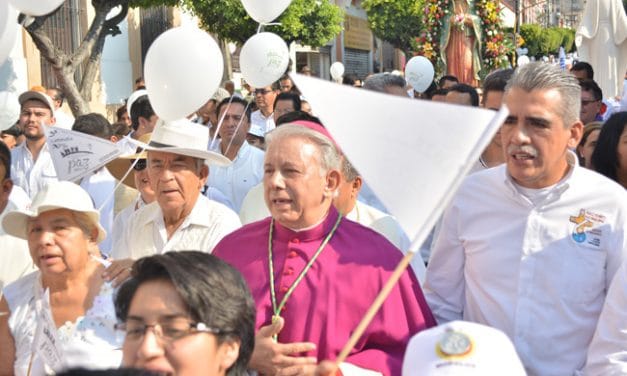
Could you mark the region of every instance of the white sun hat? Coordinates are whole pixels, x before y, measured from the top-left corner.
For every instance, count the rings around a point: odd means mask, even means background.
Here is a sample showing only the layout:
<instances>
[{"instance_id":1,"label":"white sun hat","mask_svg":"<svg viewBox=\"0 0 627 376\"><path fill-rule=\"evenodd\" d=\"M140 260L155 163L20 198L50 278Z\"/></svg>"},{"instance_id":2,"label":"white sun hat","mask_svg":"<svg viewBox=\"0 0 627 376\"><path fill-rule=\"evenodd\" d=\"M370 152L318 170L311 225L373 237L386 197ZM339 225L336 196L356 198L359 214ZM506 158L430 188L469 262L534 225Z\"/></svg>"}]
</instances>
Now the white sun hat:
<instances>
[{"instance_id":1,"label":"white sun hat","mask_svg":"<svg viewBox=\"0 0 627 376\"><path fill-rule=\"evenodd\" d=\"M28 239L27 228L28 220L38 217L42 213L58 209L65 209L86 214L98 231L98 235L96 240L97 244L106 238L106 232L99 223L100 214L94 207L93 202L89 194L78 185L67 181L59 181L50 183L37 193L28 209L13 211L6 214L2 221L2 225L6 233L13 236L24 239Z\"/></svg>"},{"instance_id":2,"label":"white sun hat","mask_svg":"<svg viewBox=\"0 0 627 376\"><path fill-rule=\"evenodd\" d=\"M404 358L402 376L469 376L525 376L526 373L512 343L504 333L496 329L476 323L460 321L454 321L417 333L409 342Z\"/></svg>"},{"instance_id":3,"label":"white sun hat","mask_svg":"<svg viewBox=\"0 0 627 376\"><path fill-rule=\"evenodd\" d=\"M205 160L209 164L220 166L227 166L232 163L229 159L220 154L206 150L209 143L209 133L207 127L193 122L187 119L181 119L173 121L166 121L159 119L153 131L149 144L144 144L135 140L129 140L133 143L149 151L157 151L183 155Z\"/></svg>"}]
</instances>

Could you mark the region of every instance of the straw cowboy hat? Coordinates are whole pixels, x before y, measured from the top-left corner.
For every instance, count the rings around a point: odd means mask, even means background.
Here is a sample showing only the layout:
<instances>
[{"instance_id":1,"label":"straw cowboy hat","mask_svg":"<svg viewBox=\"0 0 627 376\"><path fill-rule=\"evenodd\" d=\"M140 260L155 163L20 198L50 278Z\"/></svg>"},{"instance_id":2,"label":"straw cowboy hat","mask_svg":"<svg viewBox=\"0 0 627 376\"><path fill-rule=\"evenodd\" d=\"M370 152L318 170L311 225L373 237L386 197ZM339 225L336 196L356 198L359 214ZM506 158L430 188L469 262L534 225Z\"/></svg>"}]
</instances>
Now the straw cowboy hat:
<instances>
[{"instance_id":1,"label":"straw cowboy hat","mask_svg":"<svg viewBox=\"0 0 627 376\"><path fill-rule=\"evenodd\" d=\"M71 182L65 181L59 181L57 182L52 182L46 186L36 194L29 209L13 211L6 214L2 221L2 226L7 234L23 239L27 239L28 235L27 230L27 224L29 219L33 219L46 212L58 209L65 209L86 214L90 219L92 223L98 231L98 235L96 241L97 244L106 238L106 232L100 224L99 221L100 216L98 211L94 208L92 200L88 193L79 186Z\"/></svg>"},{"instance_id":2,"label":"straw cowboy hat","mask_svg":"<svg viewBox=\"0 0 627 376\"><path fill-rule=\"evenodd\" d=\"M121 180L124 175L130 169L133 162L137 159L146 159L146 152L139 148L138 152L134 154L121 155L107 164L106 167L116 180ZM133 173L129 173L122 182L126 186L136 189ZM141 143L145 144L149 143L152 133L148 133L143 135L138 139Z\"/></svg>"}]
</instances>

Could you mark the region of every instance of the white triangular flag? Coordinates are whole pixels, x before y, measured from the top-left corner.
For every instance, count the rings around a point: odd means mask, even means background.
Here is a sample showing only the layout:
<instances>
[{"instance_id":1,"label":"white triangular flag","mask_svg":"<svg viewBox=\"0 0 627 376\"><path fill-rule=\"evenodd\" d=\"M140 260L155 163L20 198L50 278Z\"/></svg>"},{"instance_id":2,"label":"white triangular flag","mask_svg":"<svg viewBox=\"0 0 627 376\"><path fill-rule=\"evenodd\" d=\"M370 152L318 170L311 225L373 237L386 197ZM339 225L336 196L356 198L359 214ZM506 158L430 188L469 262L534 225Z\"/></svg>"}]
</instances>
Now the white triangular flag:
<instances>
[{"instance_id":1,"label":"white triangular flag","mask_svg":"<svg viewBox=\"0 0 627 376\"><path fill-rule=\"evenodd\" d=\"M44 127L46 134L48 147L51 154L52 160L59 180L70 181L76 181L86 176L95 171L117 157L121 152L114 143L97 137L82 133L57 127Z\"/></svg>"},{"instance_id":2,"label":"white triangular flag","mask_svg":"<svg viewBox=\"0 0 627 376\"><path fill-rule=\"evenodd\" d=\"M49 289L46 289L44 293L38 292L35 303L36 319L37 324L31 350L33 353L38 355L45 365L53 370L57 370L61 369L64 363L64 359L63 355L57 334L57 329L54 321L51 315Z\"/></svg>"},{"instance_id":3,"label":"white triangular flag","mask_svg":"<svg viewBox=\"0 0 627 376\"><path fill-rule=\"evenodd\" d=\"M296 85L306 98L345 154L385 206L397 219L412 241L410 250L415 252L424 240L463 179L489 143L508 113L506 107L497 112L476 108L400 97L336 84L294 73L293 78Z\"/></svg>"}]
</instances>

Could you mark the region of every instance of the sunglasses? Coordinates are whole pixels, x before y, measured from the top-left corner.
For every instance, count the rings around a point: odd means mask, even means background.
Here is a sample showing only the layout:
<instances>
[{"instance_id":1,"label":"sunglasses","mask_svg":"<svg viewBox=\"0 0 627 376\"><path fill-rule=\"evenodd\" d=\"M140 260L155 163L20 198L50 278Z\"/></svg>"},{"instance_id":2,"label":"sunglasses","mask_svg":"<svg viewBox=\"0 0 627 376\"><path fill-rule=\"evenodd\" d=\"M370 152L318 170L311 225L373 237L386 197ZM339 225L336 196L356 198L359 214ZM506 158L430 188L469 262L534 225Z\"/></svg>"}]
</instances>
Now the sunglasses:
<instances>
[{"instance_id":1,"label":"sunglasses","mask_svg":"<svg viewBox=\"0 0 627 376\"><path fill-rule=\"evenodd\" d=\"M147 163L146 159L138 159L133 168L136 171L142 171L147 167Z\"/></svg>"},{"instance_id":2,"label":"sunglasses","mask_svg":"<svg viewBox=\"0 0 627 376\"><path fill-rule=\"evenodd\" d=\"M254 92L255 95L259 94L260 95L264 95L271 92L273 90L261 89L255 89Z\"/></svg>"}]
</instances>

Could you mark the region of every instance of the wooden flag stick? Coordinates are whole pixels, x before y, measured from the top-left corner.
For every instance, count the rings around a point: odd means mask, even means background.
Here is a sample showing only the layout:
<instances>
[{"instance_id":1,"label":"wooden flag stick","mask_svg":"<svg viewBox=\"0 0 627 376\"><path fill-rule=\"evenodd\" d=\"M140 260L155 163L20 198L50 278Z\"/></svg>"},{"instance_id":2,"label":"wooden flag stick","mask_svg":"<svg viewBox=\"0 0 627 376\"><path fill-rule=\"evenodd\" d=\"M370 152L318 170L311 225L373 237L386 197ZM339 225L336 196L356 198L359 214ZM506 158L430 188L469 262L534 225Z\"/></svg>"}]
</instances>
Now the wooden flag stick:
<instances>
[{"instance_id":1,"label":"wooden flag stick","mask_svg":"<svg viewBox=\"0 0 627 376\"><path fill-rule=\"evenodd\" d=\"M345 361L350 352L363 334L385 300L404 272L415 254L414 252L409 251L399 263L389 279L384 286L376 298L347 342L335 361L336 367L339 367L340 364Z\"/></svg>"}]
</instances>

